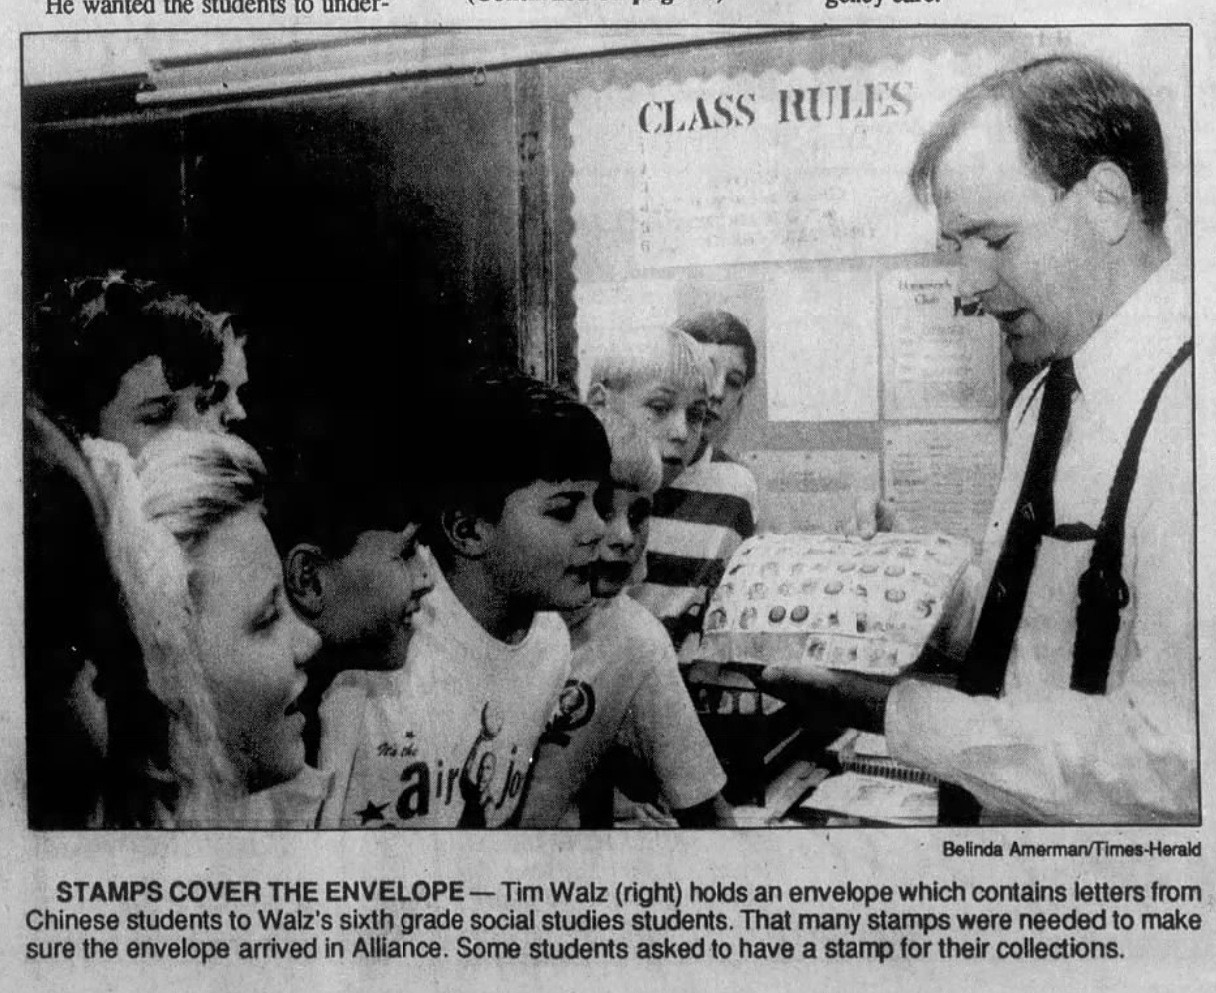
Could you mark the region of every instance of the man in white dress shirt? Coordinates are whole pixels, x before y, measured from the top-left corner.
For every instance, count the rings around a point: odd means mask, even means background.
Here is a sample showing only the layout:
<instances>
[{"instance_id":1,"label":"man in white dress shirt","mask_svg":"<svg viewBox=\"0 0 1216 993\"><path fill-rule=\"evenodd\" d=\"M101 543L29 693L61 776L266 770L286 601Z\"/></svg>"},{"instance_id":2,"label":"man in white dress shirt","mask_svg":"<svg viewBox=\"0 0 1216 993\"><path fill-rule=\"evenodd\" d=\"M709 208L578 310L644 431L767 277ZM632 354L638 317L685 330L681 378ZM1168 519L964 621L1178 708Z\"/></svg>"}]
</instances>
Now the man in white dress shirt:
<instances>
[{"instance_id":1,"label":"man in white dress shirt","mask_svg":"<svg viewBox=\"0 0 1216 993\"><path fill-rule=\"evenodd\" d=\"M1043 59L985 78L951 105L922 141L909 179L919 199L936 207L942 247L961 256L960 291L997 319L1014 359L1048 364L1016 398L1010 416L1005 466L981 558L971 637L957 690L906 678L889 687L847 675L766 670L761 678L771 689L864 728L885 731L892 754L973 795L983 821L1113 823L1195 822L1198 818L1194 564L1194 491L1190 284L1164 236L1167 180L1162 132L1149 98L1125 76L1093 59L1069 56ZM1053 424L1057 427L1052 456L1044 455Z\"/></svg>"}]
</instances>

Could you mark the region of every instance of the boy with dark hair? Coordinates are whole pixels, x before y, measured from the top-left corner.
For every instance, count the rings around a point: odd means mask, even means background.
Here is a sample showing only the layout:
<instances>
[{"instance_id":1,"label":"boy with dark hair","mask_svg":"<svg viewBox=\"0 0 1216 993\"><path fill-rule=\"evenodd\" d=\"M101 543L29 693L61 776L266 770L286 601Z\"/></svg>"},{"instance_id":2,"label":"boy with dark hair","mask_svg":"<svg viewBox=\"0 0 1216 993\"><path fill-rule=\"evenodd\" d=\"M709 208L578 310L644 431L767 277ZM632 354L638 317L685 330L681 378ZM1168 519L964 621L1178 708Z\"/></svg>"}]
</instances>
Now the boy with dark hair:
<instances>
[{"instance_id":1,"label":"boy with dark hair","mask_svg":"<svg viewBox=\"0 0 1216 993\"><path fill-rule=\"evenodd\" d=\"M246 420L247 413L241 392L249 381L247 356L248 332L246 327L237 323L235 314L224 313L215 316L222 333L222 360L220 368L216 375L211 394L211 407L207 414L213 430L226 431L232 430L233 426Z\"/></svg>"},{"instance_id":2,"label":"boy with dark hair","mask_svg":"<svg viewBox=\"0 0 1216 993\"><path fill-rule=\"evenodd\" d=\"M647 436L631 421L610 411L600 412L613 452L612 479L599 498L607 527L592 574L593 603L565 615L574 651L571 673L537 754L533 778L520 822L524 827L612 827L614 776L609 773L609 755L618 748L639 766L649 794L665 802L680 825L701 827L732 824L730 809L719 794L727 780L699 721L683 683L669 638L657 619L623 592L635 581L645 553L652 497L661 479L660 462Z\"/></svg>"},{"instance_id":3,"label":"boy with dark hair","mask_svg":"<svg viewBox=\"0 0 1216 993\"><path fill-rule=\"evenodd\" d=\"M384 459L383 450L400 451L405 439L386 438L384 427L372 440L355 426L343 431L340 420L329 421L330 435L305 445L292 470L271 493L269 519L278 547L284 550L285 585L294 610L321 635L322 649L309 665L309 683L300 704L307 721L305 732L306 758L317 765L320 732L317 710L337 673L348 669L377 670L396 668L403 663L421 600L433 587L430 560L417 539L422 513L412 482L402 473L400 459Z\"/></svg>"},{"instance_id":4,"label":"boy with dark hair","mask_svg":"<svg viewBox=\"0 0 1216 993\"><path fill-rule=\"evenodd\" d=\"M710 382L708 410L704 429L702 451L693 459L694 465L710 450L717 461L731 461L724 450L737 421L748 392L756 374L757 352L754 340L746 325L734 315L724 310L708 310L678 319L674 324L701 345L712 367L713 376Z\"/></svg>"},{"instance_id":5,"label":"boy with dark hair","mask_svg":"<svg viewBox=\"0 0 1216 993\"><path fill-rule=\"evenodd\" d=\"M62 281L35 305L32 312L30 382L52 416L78 437L94 436L122 443L135 457L154 436L169 428L206 429L216 382L223 360L225 319L211 313L194 301L153 281L130 278L123 272L112 271L102 275Z\"/></svg>"},{"instance_id":6,"label":"boy with dark hair","mask_svg":"<svg viewBox=\"0 0 1216 993\"><path fill-rule=\"evenodd\" d=\"M510 822L522 797L534 749L569 671L570 641L557 610L577 609L590 601L590 569L604 527L592 498L608 476L610 456L602 427L588 409L555 389L515 373L481 374L446 397L447 414L436 421L431 437L432 507L423 532L437 563L434 591L426 599L403 668L391 672L339 674L322 706L321 767L334 770L338 781L322 823L349 826L501 826ZM360 719L352 732L349 715L357 711Z\"/></svg>"}]
</instances>

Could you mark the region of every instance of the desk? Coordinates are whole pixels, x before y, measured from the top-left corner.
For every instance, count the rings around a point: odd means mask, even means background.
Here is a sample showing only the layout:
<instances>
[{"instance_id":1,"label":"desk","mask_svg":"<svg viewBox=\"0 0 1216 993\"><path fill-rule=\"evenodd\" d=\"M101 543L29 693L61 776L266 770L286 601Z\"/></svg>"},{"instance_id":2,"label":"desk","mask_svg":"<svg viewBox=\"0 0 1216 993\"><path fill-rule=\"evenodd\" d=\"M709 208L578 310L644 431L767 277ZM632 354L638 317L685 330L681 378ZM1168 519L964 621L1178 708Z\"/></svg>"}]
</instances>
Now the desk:
<instances>
[{"instance_id":1,"label":"desk","mask_svg":"<svg viewBox=\"0 0 1216 993\"><path fill-rule=\"evenodd\" d=\"M701 660L682 665L683 675L701 720L729 779L723 795L734 806L737 823L742 827L779 826L807 826L818 827L908 824L902 820L892 821L878 815L882 802L904 799L891 784L904 777L880 776L876 782L856 778L860 772L873 773L873 767L857 769L851 754L845 756L844 765L855 768L848 781L838 780L836 788L856 787L855 798L878 801L875 817L844 816L800 806L825 781L842 773L842 754L832 747L844 729L833 723L831 713L812 715L762 692L744 673L722 664ZM956 682L956 661L930 648L906 674L946 685ZM898 810L916 809L918 819L924 796L911 796Z\"/></svg>"}]
</instances>

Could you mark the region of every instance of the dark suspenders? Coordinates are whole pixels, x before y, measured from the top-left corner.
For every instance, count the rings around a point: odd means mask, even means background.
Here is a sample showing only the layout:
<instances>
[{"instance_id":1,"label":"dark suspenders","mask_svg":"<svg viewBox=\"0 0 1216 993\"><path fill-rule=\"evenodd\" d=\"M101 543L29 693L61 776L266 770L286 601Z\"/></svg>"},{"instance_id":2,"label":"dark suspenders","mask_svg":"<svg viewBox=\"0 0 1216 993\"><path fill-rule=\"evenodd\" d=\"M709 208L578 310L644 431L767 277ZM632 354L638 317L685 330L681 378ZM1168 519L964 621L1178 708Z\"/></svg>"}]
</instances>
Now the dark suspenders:
<instances>
[{"instance_id":1,"label":"dark suspenders","mask_svg":"<svg viewBox=\"0 0 1216 993\"><path fill-rule=\"evenodd\" d=\"M1124 548L1126 516L1144 441L1164 389L1176 371L1192 354L1193 344L1189 340L1175 354L1150 387L1134 422L1114 476L1087 569L1078 582L1077 626L1071 682L1072 690L1097 695L1105 694L1122 609L1128 602L1128 588L1121 574Z\"/></svg>"},{"instance_id":2,"label":"dark suspenders","mask_svg":"<svg viewBox=\"0 0 1216 993\"><path fill-rule=\"evenodd\" d=\"M1144 441L1164 389L1178 368L1193 354L1193 344L1188 340L1175 354L1150 387L1133 424L1113 478L1107 501L1096 535L1089 565L1078 582L1077 630L1074 645L1071 689L1096 696L1105 694L1122 608L1128 603L1129 593L1122 572L1126 518ZM979 805L965 789L948 782L942 782L938 823L964 825L978 823Z\"/></svg>"}]
</instances>

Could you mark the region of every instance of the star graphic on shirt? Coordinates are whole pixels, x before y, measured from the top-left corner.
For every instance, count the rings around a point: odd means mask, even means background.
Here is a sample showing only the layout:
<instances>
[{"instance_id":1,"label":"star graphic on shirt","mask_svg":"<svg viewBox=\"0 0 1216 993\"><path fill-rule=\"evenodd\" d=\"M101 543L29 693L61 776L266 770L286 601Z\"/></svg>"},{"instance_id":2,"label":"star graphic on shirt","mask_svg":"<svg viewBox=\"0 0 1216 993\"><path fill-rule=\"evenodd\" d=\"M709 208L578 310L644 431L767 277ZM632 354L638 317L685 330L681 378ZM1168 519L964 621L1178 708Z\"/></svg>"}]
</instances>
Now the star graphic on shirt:
<instances>
[{"instance_id":1,"label":"star graphic on shirt","mask_svg":"<svg viewBox=\"0 0 1216 993\"><path fill-rule=\"evenodd\" d=\"M356 813L361 819L361 825L365 826L370 822L374 820L385 820L383 812L388 805L387 803L376 805L369 800L367 806Z\"/></svg>"}]
</instances>

